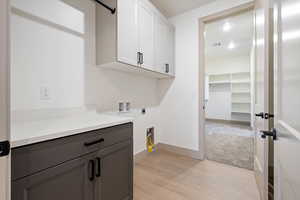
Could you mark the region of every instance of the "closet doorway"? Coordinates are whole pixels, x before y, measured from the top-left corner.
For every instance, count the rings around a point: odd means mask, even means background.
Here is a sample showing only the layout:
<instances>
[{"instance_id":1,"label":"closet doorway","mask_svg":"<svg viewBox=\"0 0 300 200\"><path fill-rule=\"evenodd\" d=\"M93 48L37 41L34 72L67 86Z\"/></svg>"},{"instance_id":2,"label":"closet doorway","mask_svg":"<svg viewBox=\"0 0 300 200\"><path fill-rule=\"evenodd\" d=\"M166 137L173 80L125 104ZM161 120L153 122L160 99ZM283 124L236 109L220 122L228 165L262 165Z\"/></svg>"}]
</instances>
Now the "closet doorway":
<instances>
[{"instance_id":1,"label":"closet doorway","mask_svg":"<svg viewBox=\"0 0 300 200\"><path fill-rule=\"evenodd\" d=\"M218 162L252 170L254 165L254 131L252 130L253 124L253 76L252 72L253 48L253 10L249 10L215 20L205 24L204 41L205 39L205 134L206 158Z\"/></svg>"}]
</instances>

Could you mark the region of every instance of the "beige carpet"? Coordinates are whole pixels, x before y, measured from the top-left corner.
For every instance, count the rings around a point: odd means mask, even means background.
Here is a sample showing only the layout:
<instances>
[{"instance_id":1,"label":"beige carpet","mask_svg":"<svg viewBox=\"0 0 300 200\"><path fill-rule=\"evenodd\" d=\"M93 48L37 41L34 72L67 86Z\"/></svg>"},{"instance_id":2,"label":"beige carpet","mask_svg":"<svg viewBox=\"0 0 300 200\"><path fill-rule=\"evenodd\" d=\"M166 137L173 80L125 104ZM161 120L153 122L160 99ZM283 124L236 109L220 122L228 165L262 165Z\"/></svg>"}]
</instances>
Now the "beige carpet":
<instances>
[{"instance_id":1,"label":"beige carpet","mask_svg":"<svg viewBox=\"0 0 300 200\"><path fill-rule=\"evenodd\" d=\"M225 124L208 122L206 124L206 153L207 159L230 165L236 166L242 168L253 170L254 158L254 136L253 131L249 130L249 128L240 126L238 127Z\"/></svg>"}]
</instances>

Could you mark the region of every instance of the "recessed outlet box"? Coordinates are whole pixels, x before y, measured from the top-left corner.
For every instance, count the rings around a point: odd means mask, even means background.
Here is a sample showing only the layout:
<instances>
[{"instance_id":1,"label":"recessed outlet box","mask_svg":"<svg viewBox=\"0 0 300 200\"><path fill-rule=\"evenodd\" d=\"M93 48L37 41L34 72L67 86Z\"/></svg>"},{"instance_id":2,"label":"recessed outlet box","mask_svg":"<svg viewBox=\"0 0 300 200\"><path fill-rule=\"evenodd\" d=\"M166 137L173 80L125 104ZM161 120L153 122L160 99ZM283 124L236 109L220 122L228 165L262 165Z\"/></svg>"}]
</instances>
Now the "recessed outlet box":
<instances>
[{"instance_id":1,"label":"recessed outlet box","mask_svg":"<svg viewBox=\"0 0 300 200\"><path fill-rule=\"evenodd\" d=\"M144 116L146 113L146 109L144 107L141 112Z\"/></svg>"},{"instance_id":2,"label":"recessed outlet box","mask_svg":"<svg viewBox=\"0 0 300 200\"><path fill-rule=\"evenodd\" d=\"M40 100L50 100L51 98L50 91L49 87L42 86L41 88L40 86Z\"/></svg>"}]
</instances>

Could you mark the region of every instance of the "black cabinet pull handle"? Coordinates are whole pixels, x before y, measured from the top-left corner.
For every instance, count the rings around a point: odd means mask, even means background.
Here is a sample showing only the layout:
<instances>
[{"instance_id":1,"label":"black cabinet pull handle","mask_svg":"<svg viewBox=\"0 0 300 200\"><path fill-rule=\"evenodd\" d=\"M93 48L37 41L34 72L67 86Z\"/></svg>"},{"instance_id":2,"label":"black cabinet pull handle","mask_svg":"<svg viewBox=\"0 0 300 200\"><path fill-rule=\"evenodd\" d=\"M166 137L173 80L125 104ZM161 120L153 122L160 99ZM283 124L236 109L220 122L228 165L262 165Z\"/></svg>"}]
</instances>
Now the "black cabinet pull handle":
<instances>
[{"instance_id":1,"label":"black cabinet pull handle","mask_svg":"<svg viewBox=\"0 0 300 200\"><path fill-rule=\"evenodd\" d=\"M98 156L96 159L97 163L97 168L96 177L101 177L101 160Z\"/></svg>"},{"instance_id":2,"label":"black cabinet pull handle","mask_svg":"<svg viewBox=\"0 0 300 200\"><path fill-rule=\"evenodd\" d=\"M141 58L140 60L141 56L141 53L139 52L137 52L137 64L141 64Z\"/></svg>"},{"instance_id":3,"label":"black cabinet pull handle","mask_svg":"<svg viewBox=\"0 0 300 200\"><path fill-rule=\"evenodd\" d=\"M166 66L165 71L165 73L169 73L170 71L170 69L169 64L164 65Z\"/></svg>"},{"instance_id":4,"label":"black cabinet pull handle","mask_svg":"<svg viewBox=\"0 0 300 200\"><path fill-rule=\"evenodd\" d=\"M102 138L100 139L95 141L89 142L84 143L85 146L87 147L92 146L96 144L98 144L104 142L104 139Z\"/></svg>"},{"instance_id":5,"label":"black cabinet pull handle","mask_svg":"<svg viewBox=\"0 0 300 200\"><path fill-rule=\"evenodd\" d=\"M94 180L95 176L95 161L94 160L90 160L89 163L88 167L89 171L89 180L92 181Z\"/></svg>"},{"instance_id":6,"label":"black cabinet pull handle","mask_svg":"<svg viewBox=\"0 0 300 200\"><path fill-rule=\"evenodd\" d=\"M141 53L141 59L140 64L144 64L144 60L143 53Z\"/></svg>"}]
</instances>

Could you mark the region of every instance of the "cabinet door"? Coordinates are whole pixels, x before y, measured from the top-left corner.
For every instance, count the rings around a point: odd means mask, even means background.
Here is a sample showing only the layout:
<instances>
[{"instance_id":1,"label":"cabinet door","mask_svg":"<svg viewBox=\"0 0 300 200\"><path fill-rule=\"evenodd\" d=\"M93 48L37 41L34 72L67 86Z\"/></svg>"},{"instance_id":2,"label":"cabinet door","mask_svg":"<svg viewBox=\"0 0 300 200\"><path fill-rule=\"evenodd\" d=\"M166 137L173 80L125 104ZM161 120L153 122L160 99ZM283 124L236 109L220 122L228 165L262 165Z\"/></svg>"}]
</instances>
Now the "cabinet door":
<instances>
[{"instance_id":1,"label":"cabinet door","mask_svg":"<svg viewBox=\"0 0 300 200\"><path fill-rule=\"evenodd\" d=\"M12 200L47 200L62 199L69 200L67 199L78 200L94 200L95 198L94 182L89 179L92 172L91 169L90 160L94 158L95 154L91 155L81 158L76 159L57 166L43 171L27 177L12 182Z\"/></svg>"},{"instance_id":2,"label":"cabinet door","mask_svg":"<svg viewBox=\"0 0 300 200\"><path fill-rule=\"evenodd\" d=\"M98 166L95 173L100 175L98 181L96 182L97 192L98 190L97 200L133 200L133 157L132 142L128 141L113 146L99 152L97 157L101 167L101 171L97 172Z\"/></svg>"},{"instance_id":3,"label":"cabinet door","mask_svg":"<svg viewBox=\"0 0 300 200\"><path fill-rule=\"evenodd\" d=\"M137 65L138 63L138 57L137 59L138 53L138 7L137 0L118 0L117 6L118 8L117 12L118 18L118 26L117 30L118 44L118 49L117 53L118 61L132 65Z\"/></svg>"},{"instance_id":4,"label":"cabinet door","mask_svg":"<svg viewBox=\"0 0 300 200\"><path fill-rule=\"evenodd\" d=\"M142 54L141 65L142 67L150 70L154 70L154 18L154 14L153 9L148 1L144 0L139 0L138 5L138 11L139 15L138 19L139 23L139 43L140 51Z\"/></svg>"},{"instance_id":5,"label":"cabinet door","mask_svg":"<svg viewBox=\"0 0 300 200\"><path fill-rule=\"evenodd\" d=\"M168 26L165 22L164 20L163 20L159 17L157 17L156 20L155 39L155 70L159 72L164 73L166 72L166 65L168 62L168 41L169 31Z\"/></svg>"},{"instance_id":6,"label":"cabinet door","mask_svg":"<svg viewBox=\"0 0 300 200\"><path fill-rule=\"evenodd\" d=\"M175 31L173 27L171 26L169 26L168 29L168 36L167 43L168 41L167 48L167 54L168 60L167 62L169 66L169 74L174 75L175 75Z\"/></svg>"}]
</instances>

